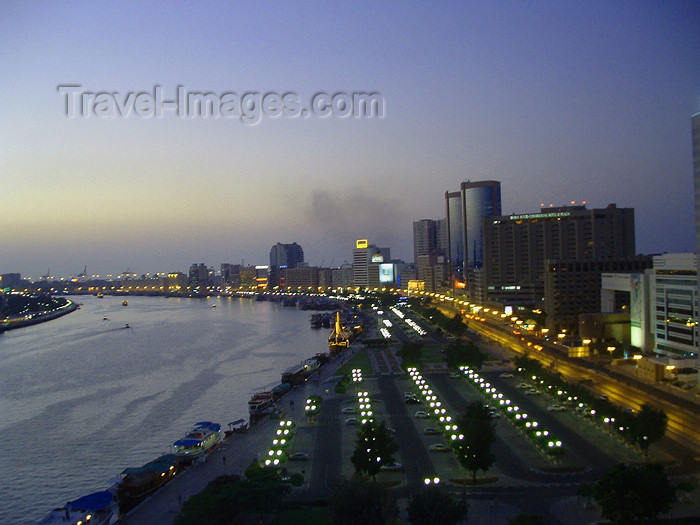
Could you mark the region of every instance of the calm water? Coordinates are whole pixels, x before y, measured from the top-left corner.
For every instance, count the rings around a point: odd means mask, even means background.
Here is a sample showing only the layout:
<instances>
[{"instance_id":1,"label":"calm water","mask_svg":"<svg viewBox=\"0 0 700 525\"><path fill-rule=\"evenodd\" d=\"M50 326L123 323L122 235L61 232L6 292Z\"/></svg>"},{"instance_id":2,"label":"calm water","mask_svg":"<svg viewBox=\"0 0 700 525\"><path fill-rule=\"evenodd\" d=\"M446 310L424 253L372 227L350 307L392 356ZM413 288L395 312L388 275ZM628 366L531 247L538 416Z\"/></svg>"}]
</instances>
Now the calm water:
<instances>
[{"instance_id":1,"label":"calm water","mask_svg":"<svg viewBox=\"0 0 700 525\"><path fill-rule=\"evenodd\" d=\"M127 466L138 466L163 453L197 421L210 420L226 426L228 422L247 416L247 402L252 392L278 384L282 370L327 348L328 330L311 330L308 321L309 313L271 303L237 299L170 299L155 297L129 297L125 308L120 297L76 297L82 308L57 320L0 334L0 523L35 523L52 508L90 492L106 488Z\"/></svg>"}]
</instances>

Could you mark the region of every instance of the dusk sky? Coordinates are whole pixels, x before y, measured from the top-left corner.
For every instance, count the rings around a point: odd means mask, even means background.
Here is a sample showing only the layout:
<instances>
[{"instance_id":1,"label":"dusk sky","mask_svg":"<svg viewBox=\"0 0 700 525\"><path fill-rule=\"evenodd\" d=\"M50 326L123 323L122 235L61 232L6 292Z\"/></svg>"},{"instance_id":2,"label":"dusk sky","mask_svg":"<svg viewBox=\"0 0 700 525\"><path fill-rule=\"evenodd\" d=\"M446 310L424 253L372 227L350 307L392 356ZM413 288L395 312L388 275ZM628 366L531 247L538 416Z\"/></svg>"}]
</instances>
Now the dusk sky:
<instances>
[{"instance_id":1,"label":"dusk sky","mask_svg":"<svg viewBox=\"0 0 700 525\"><path fill-rule=\"evenodd\" d=\"M310 265L338 265L351 258L355 239L363 238L392 249L392 256L412 261L412 220L444 217L444 191L456 191L463 180L500 179L504 214L538 212L541 205L586 201L589 208L611 204L635 209L637 253L695 251L694 212L690 115L700 111L700 4L696 2L438 2L435 3L313 2L91 3L5 2L0 9L0 273L17 272L36 278L50 268L53 276L74 276L86 265L90 274L187 270L192 262L266 264L272 244L299 242ZM211 93L296 93L305 108L316 93L377 92L385 100L383 117L263 116L255 125L230 117L126 116L66 116L65 98L56 87L71 84L90 92L117 93L119 99L160 86L165 99L174 99L177 88Z\"/></svg>"}]
</instances>

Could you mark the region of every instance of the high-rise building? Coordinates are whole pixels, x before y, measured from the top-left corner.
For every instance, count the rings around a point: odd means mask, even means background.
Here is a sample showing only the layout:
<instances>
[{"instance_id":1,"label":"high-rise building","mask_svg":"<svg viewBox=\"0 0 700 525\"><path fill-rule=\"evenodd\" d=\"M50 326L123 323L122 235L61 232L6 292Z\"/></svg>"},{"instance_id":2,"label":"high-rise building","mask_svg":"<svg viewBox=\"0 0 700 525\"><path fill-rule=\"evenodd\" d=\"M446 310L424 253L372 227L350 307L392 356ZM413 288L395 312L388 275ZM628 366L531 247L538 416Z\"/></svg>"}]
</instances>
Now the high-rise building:
<instances>
[{"instance_id":1,"label":"high-rise building","mask_svg":"<svg viewBox=\"0 0 700 525\"><path fill-rule=\"evenodd\" d=\"M692 140L693 162L694 174L695 194L696 248L696 254L700 254L700 112L692 116L691 120L692 124ZM700 262L697 271L698 287L696 294L700 299ZM696 324L696 340L700 339L700 324Z\"/></svg>"},{"instance_id":2,"label":"high-rise building","mask_svg":"<svg viewBox=\"0 0 700 525\"><path fill-rule=\"evenodd\" d=\"M280 270L286 268L296 268L303 264L304 260L304 255L303 250L300 245L295 242L290 244L277 243L273 245L270 251L269 282L270 287L278 286L285 287L283 274Z\"/></svg>"},{"instance_id":3,"label":"high-rise building","mask_svg":"<svg viewBox=\"0 0 700 525\"><path fill-rule=\"evenodd\" d=\"M193 263L190 268L188 278L188 285L195 287L200 286L206 286L209 281L209 270L207 266L203 263L198 263L200 264Z\"/></svg>"},{"instance_id":4,"label":"high-rise building","mask_svg":"<svg viewBox=\"0 0 700 525\"><path fill-rule=\"evenodd\" d=\"M446 219L433 220L429 219L425 219L413 222L414 261L418 263L418 257L424 255L445 255L447 250L447 242Z\"/></svg>"},{"instance_id":5,"label":"high-rise building","mask_svg":"<svg viewBox=\"0 0 700 525\"><path fill-rule=\"evenodd\" d=\"M390 249L379 247L375 245L369 244L367 239L361 239L356 241L356 247L353 251L353 281L355 287L367 288L370 284L370 268L373 264L377 266L382 263L390 261ZM377 274L377 283L379 273L372 271Z\"/></svg>"},{"instance_id":6,"label":"high-rise building","mask_svg":"<svg viewBox=\"0 0 700 525\"><path fill-rule=\"evenodd\" d=\"M499 216L501 212L501 192L500 181L487 180L473 182L469 181L460 183L460 191L452 193L446 191L446 213L450 266L455 280L464 283L469 295L480 295L479 285L482 281L479 274L484 262L484 239L483 224L484 218Z\"/></svg>"},{"instance_id":7,"label":"high-rise building","mask_svg":"<svg viewBox=\"0 0 700 525\"><path fill-rule=\"evenodd\" d=\"M617 208L614 203L605 208L588 210L585 206L566 206L554 208L544 208L538 213L494 217L484 222L484 260L486 295L488 300L507 305L542 306L544 299L545 261L550 260L581 261L610 258L627 258L635 256L634 208Z\"/></svg>"},{"instance_id":8,"label":"high-rise building","mask_svg":"<svg viewBox=\"0 0 700 525\"><path fill-rule=\"evenodd\" d=\"M436 220L424 219L413 223L414 256L417 272L417 277L425 282L424 290L431 291L441 290L443 285L447 284L446 255L448 250L447 233L447 219Z\"/></svg>"}]
</instances>

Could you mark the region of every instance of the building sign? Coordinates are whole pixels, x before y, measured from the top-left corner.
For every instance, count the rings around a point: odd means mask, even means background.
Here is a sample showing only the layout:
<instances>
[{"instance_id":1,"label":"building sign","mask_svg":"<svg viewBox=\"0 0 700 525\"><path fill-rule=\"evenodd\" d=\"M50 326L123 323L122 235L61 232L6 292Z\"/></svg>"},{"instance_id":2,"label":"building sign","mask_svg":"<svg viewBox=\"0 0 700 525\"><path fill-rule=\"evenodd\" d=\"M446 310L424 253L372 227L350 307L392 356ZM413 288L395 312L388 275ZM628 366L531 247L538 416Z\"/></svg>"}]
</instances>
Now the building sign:
<instances>
[{"instance_id":1,"label":"building sign","mask_svg":"<svg viewBox=\"0 0 700 525\"><path fill-rule=\"evenodd\" d=\"M373 254L371 258L371 262L374 263L383 263L384 261L383 255L381 254Z\"/></svg>"},{"instance_id":2,"label":"building sign","mask_svg":"<svg viewBox=\"0 0 700 525\"><path fill-rule=\"evenodd\" d=\"M511 215L507 218L510 220L523 220L538 219L559 218L571 216L571 212L550 212L548 213L539 213L527 214Z\"/></svg>"},{"instance_id":3,"label":"building sign","mask_svg":"<svg viewBox=\"0 0 700 525\"><path fill-rule=\"evenodd\" d=\"M368 247L368 239L360 239L356 241L356 248L359 249L363 249Z\"/></svg>"},{"instance_id":4,"label":"building sign","mask_svg":"<svg viewBox=\"0 0 700 525\"><path fill-rule=\"evenodd\" d=\"M389 283L394 281L394 265L391 263L384 263L380 264L379 271L379 283Z\"/></svg>"}]
</instances>

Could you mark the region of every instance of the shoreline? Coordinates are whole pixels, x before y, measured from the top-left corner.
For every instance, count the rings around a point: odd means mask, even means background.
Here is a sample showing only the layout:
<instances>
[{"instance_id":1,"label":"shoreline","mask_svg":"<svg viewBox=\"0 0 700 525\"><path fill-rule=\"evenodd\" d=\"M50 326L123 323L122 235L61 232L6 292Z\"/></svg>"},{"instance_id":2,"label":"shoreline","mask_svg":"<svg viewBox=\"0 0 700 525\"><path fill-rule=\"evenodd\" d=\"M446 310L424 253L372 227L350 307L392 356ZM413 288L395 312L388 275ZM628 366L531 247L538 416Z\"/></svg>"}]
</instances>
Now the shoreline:
<instances>
[{"instance_id":1,"label":"shoreline","mask_svg":"<svg viewBox=\"0 0 700 525\"><path fill-rule=\"evenodd\" d=\"M38 324L52 320L61 317L78 309L80 305L68 299L68 304L56 310L47 311L34 314L32 318L12 321L0 321L0 333L10 330L21 328Z\"/></svg>"}]
</instances>

